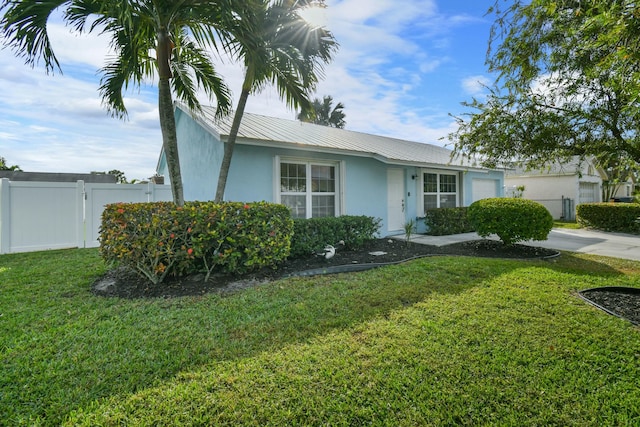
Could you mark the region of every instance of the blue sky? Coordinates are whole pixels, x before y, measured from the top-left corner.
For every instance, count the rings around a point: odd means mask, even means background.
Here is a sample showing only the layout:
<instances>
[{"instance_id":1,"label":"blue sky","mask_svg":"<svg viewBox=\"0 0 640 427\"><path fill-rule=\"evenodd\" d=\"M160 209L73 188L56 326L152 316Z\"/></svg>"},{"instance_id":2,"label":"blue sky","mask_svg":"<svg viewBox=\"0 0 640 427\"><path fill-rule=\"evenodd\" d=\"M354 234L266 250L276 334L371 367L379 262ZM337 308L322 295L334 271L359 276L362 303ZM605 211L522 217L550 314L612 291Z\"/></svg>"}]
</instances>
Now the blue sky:
<instances>
[{"instance_id":1,"label":"blue sky","mask_svg":"<svg viewBox=\"0 0 640 427\"><path fill-rule=\"evenodd\" d=\"M326 76L317 89L316 96L330 95L345 106L347 129L440 145L447 144L440 138L455 130L455 122L448 114L458 115L464 111L461 102L485 94L482 84L490 84L493 80L485 67L485 55L493 16L484 16L495 0L328 0L323 19L340 44L340 49L325 70ZM98 92L99 70L108 54L108 39L92 35L78 37L54 21L49 27L55 52L62 65L63 74L47 75L42 65L32 69L6 49L0 51L0 152L10 165L16 164L26 171L87 173L91 171L123 170L129 179L144 179L154 174L161 145L157 108L157 93L152 81L147 87L126 94L125 102L129 111L128 122L109 117L101 104ZM296 112L288 109L274 90L267 89L249 99L247 112L295 119ZM230 61L220 62L219 70L235 94L239 95L243 69Z\"/></svg>"}]
</instances>

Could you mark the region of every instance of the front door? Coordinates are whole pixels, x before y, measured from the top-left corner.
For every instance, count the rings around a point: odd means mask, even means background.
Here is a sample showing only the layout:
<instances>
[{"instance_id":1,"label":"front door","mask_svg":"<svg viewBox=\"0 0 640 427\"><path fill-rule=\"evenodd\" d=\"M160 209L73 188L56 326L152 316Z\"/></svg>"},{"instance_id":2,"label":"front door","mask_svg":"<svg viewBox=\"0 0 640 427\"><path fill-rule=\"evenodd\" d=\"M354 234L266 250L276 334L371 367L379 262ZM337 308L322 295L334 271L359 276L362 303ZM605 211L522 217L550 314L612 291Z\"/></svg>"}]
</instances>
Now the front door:
<instances>
[{"instance_id":1,"label":"front door","mask_svg":"<svg viewBox=\"0 0 640 427\"><path fill-rule=\"evenodd\" d=\"M388 187L387 194L387 218L388 222L387 227L388 231L392 231L403 230L405 221L404 175L404 171L401 169L388 169L387 176L387 183Z\"/></svg>"}]
</instances>

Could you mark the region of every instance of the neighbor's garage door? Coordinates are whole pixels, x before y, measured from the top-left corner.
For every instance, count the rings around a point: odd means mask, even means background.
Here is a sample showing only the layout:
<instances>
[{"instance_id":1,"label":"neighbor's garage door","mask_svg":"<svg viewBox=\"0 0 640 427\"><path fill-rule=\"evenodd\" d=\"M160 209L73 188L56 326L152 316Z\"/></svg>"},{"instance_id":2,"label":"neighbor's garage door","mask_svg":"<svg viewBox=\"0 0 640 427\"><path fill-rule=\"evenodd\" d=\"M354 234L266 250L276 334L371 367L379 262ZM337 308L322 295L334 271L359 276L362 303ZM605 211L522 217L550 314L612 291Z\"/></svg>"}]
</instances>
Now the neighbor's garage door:
<instances>
[{"instance_id":1,"label":"neighbor's garage door","mask_svg":"<svg viewBox=\"0 0 640 427\"><path fill-rule=\"evenodd\" d=\"M474 202L481 199L497 197L497 189L496 180L486 179L472 179L472 201Z\"/></svg>"},{"instance_id":2,"label":"neighbor's garage door","mask_svg":"<svg viewBox=\"0 0 640 427\"><path fill-rule=\"evenodd\" d=\"M591 203L598 202L598 191L599 185L596 183L580 182L579 187L579 199L578 204L585 203Z\"/></svg>"}]
</instances>

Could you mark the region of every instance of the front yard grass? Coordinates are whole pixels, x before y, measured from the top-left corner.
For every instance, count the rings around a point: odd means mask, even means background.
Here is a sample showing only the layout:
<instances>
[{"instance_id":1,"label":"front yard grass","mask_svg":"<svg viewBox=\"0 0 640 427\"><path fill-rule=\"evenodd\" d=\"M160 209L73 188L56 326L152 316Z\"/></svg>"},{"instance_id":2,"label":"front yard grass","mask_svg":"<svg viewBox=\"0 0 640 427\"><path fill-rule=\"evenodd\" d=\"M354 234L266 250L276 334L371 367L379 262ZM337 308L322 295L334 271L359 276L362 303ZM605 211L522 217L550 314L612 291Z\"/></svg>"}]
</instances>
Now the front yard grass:
<instances>
[{"instance_id":1,"label":"front yard grass","mask_svg":"<svg viewBox=\"0 0 640 427\"><path fill-rule=\"evenodd\" d=\"M408 425L640 425L640 330L623 320L598 311L575 296L577 290L601 286L640 286L640 262L566 253L553 262L444 257L425 258L400 265L360 273L283 280L224 297L217 295L171 299L133 300L94 297L89 284L105 270L96 249L0 255L0 425L275 425Z\"/></svg>"},{"instance_id":2,"label":"front yard grass","mask_svg":"<svg viewBox=\"0 0 640 427\"><path fill-rule=\"evenodd\" d=\"M568 221L554 220L553 228L557 228L574 229L578 229L582 228L580 224L575 221Z\"/></svg>"}]
</instances>

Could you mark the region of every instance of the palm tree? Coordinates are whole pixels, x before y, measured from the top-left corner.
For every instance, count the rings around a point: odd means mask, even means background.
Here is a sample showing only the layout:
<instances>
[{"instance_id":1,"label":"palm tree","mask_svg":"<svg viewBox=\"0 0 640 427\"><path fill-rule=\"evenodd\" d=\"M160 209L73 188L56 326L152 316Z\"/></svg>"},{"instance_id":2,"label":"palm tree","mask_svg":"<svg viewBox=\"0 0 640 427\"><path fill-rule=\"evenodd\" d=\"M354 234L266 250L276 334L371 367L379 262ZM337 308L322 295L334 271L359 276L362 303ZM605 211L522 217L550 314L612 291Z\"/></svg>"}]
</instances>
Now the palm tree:
<instances>
[{"instance_id":1,"label":"palm tree","mask_svg":"<svg viewBox=\"0 0 640 427\"><path fill-rule=\"evenodd\" d=\"M314 99L310 109L306 110L303 109L297 118L302 121L337 128L344 128L346 124L345 119L344 121L345 115L343 112L344 106L340 101L333 109L332 106L333 100L332 96L324 96L322 101L317 98Z\"/></svg>"},{"instance_id":2,"label":"palm tree","mask_svg":"<svg viewBox=\"0 0 640 427\"><path fill-rule=\"evenodd\" d=\"M7 44L32 67L42 59L47 72L62 71L51 46L47 31L47 22L56 9L62 9L65 23L78 33L97 31L111 35L111 46L116 53L102 70L102 76L99 89L103 100L112 116L123 118L127 116L122 94L131 82L138 87L147 79L158 77L158 100L160 124L174 201L178 206L184 203L174 115L173 93L193 110L201 109L195 93L200 86L211 97L216 97L219 115L230 111L230 93L216 72L207 49L217 50L219 45L228 46L231 39L240 39L251 33L246 16L252 13L253 0L220 0L216 1L194 0L43 0L28 0L20 1L2 0L0 11L5 13L0 22L0 30ZM155 58L148 53L155 50Z\"/></svg>"},{"instance_id":3,"label":"palm tree","mask_svg":"<svg viewBox=\"0 0 640 427\"><path fill-rule=\"evenodd\" d=\"M248 97L252 93L261 89L268 83L274 84L287 105L294 108L309 108L310 104L308 93L312 90L323 73L323 65L330 62L332 53L339 47L330 31L322 27L314 27L303 19L298 13L304 8L323 3L312 0L263 0L261 11L252 16L253 22L248 26L253 29L254 39L236 39L233 45L244 66L245 74L241 92L228 138L225 144L224 155L218 179L215 201L220 202L223 198L236 139Z\"/></svg>"}]
</instances>

